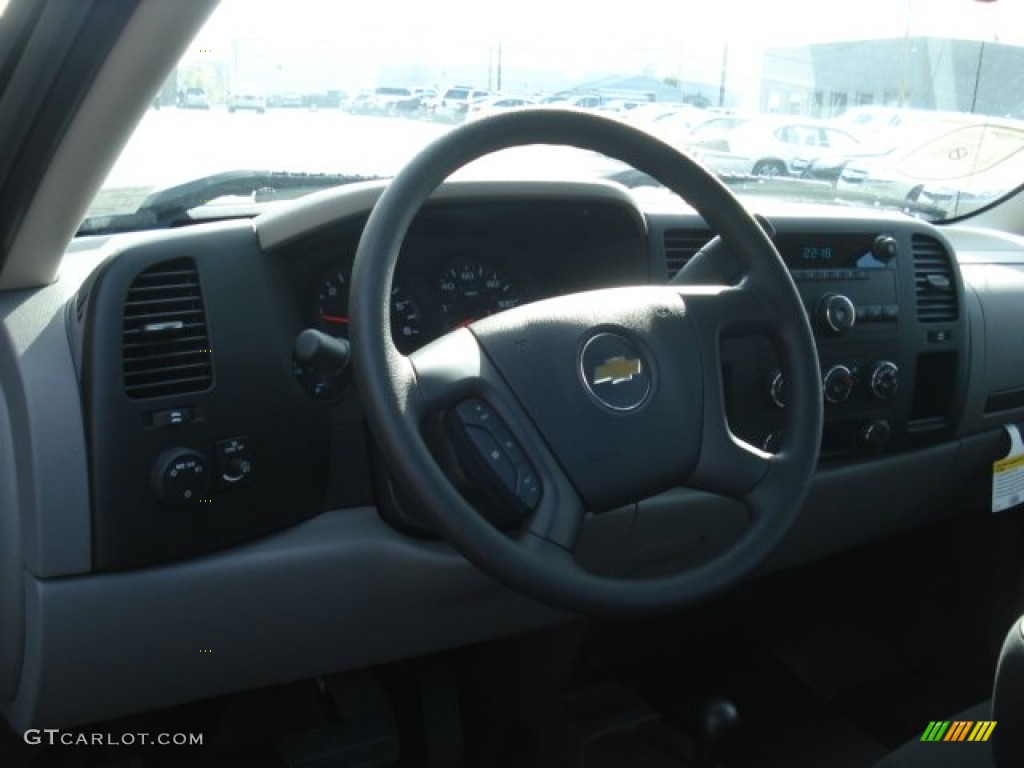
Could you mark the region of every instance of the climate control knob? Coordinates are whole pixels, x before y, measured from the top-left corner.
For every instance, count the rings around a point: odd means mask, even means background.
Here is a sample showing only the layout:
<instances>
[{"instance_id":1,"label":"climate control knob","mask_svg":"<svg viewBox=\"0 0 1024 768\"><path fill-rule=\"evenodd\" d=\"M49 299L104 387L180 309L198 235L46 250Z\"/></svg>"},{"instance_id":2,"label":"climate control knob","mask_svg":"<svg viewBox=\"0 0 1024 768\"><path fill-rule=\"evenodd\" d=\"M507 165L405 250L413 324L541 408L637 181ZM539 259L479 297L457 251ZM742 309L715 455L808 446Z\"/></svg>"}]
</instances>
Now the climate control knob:
<instances>
[{"instance_id":1,"label":"climate control knob","mask_svg":"<svg viewBox=\"0 0 1024 768\"><path fill-rule=\"evenodd\" d=\"M869 386L873 395L880 400L889 400L897 393L899 382L899 370L895 363L888 361L880 361L875 364L870 375Z\"/></svg>"},{"instance_id":2,"label":"climate control knob","mask_svg":"<svg viewBox=\"0 0 1024 768\"><path fill-rule=\"evenodd\" d=\"M850 397L854 384L854 377L850 368L842 364L838 364L831 367L823 376L823 393L825 398L829 403L836 404L844 402Z\"/></svg>"},{"instance_id":3,"label":"climate control knob","mask_svg":"<svg viewBox=\"0 0 1024 768\"><path fill-rule=\"evenodd\" d=\"M848 331L854 326L856 318L856 309L852 301L846 295L831 293L822 296L817 305L816 313L818 322L821 328L830 335L839 335Z\"/></svg>"}]
</instances>

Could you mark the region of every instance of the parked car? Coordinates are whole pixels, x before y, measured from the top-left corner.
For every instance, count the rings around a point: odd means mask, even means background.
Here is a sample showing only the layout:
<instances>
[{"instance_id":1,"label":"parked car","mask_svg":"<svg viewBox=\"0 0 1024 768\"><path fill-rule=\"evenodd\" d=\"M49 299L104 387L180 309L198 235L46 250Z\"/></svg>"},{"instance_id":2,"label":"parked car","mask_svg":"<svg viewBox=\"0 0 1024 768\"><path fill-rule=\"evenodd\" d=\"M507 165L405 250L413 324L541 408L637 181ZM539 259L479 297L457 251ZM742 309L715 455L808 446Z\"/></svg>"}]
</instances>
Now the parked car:
<instances>
[{"instance_id":1,"label":"parked car","mask_svg":"<svg viewBox=\"0 0 1024 768\"><path fill-rule=\"evenodd\" d=\"M302 93L298 91L280 91L270 94L267 98L267 106L275 108L301 108L305 106L305 99Z\"/></svg>"},{"instance_id":2,"label":"parked car","mask_svg":"<svg viewBox=\"0 0 1024 768\"><path fill-rule=\"evenodd\" d=\"M209 109L210 105L206 92L202 87L189 87L180 92L179 97L178 106L187 109Z\"/></svg>"},{"instance_id":3,"label":"parked car","mask_svg":"<svg viewBox=\"0 0 1024 768\"><path fill-rule=\"evenodd\" d=\"M439 95L427 101L427 106L434 118L444 122L460 122L465 119L470 103L497 95L489 90L475 88L467 86L454 86L446 89Z\"/></svg>"},{"instance_id":4,"label":"parked car","mask_svg":"<svg viewBox=\"0 0 1024 768\"><path fill-rule=\"evenodd\" d=\"M748 116L726 115L711 118L695 127L683 142L686 149L696 158L715 171L722 174L738 174L769 177L790 175L794 173L793 161L798 157L806 158L818 155L852 152L860 143L853 135L821 122L809 119L766 116Z\"/></svg>"},{"instance_id":5,"label":"parked car","mask_svg":"<svg viewBox=\"0 0 1024 768\"><path fill-rule=\"evenodd\" d=\"M413 90L407 87L379 86L372 91L368 106L370 113L382 115L392 115L397 114L399 103L406 102L414 97Z\"/></svg>"},{"instance_id":6,"label":"parked car","mask_svg":"<svg viewBox=\"0 0 1024 768\"><path fill-rule=\"evenodd\" d=\"M507 111L537 105L534 101L523 97L507 96L491 96L473 102L468 106L466 120L472 120Z\"/></svg>"},{"instance_id":7,"label":"parked car","mask_svg":"<svg viewBox=\"0 0 1024 768\"><path fill-rule=\"evenodd\" d=\"M904 132L904 140L884 153L849 157L838 172L836 189L839 194L860 196L880 204L903 201L914 206L925 204L936 212L932 216L959 217L991 202L993 191L1012 184L1024 174L1024 121L962 115L956 117L936 115L930 139L916 139ZM807 175L816 175L812 168Z\"/></svg>"},{"instance_id":8,"label":"parked car","mask_svg":"<svg viewBox=\"0 0 1024 768\"><path fill-rule=\"evenodd\" d=\"M267 103L266 96L260 90L244 89L233 90L228 96L227 103L228 111L231 113L241 110L250 110L261 114L266 111Z\"/></svg>"},{"instance_id":9,"label":"parked car","mask_svg":"<svg viewBox=\"0 0 1024 768\"><path fill-rule=\"evenodd\" d=\"M347 95L344 91L338 90L328 90L308 93L303 96L303 102L305 106L311 109L330 108L338 108L347 100Z\"/></svg>"},{"instance_id":10,"label":"parked car","mask_svg":"<svg viewBox=\"0 0 1024 768\"><path fill-rule=\"evenodd\" d=\"M411 93L409 97L400 99L394 102L393 106L389 113L407 117L418 117L427 113L428 109L427 104L436 97L437 93L436 89L425 87L415 87L410 89Z\"/></svg>"}]
</instances>

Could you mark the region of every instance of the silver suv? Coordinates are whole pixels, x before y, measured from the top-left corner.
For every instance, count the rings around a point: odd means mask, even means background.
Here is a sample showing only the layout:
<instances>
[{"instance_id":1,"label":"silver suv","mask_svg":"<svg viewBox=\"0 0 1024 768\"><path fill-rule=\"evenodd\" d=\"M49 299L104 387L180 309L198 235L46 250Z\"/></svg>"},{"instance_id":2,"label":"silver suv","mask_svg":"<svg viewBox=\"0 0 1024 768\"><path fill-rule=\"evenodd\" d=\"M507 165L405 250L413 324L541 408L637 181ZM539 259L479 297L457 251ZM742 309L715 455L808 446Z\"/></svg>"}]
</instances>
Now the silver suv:
<instances>
[{"instance_id":1,"label":"silver suv","mask_svg":"<svg viewBox=\"0 0 1024 768\"><path fill-rule=\"evenodd\" d=\"M460 122L465 119L470 103L485 98L498 95L494 92L486 89L478 89L468 86L453 86L448 88L438 97L432 99L428 106L430 113L435 119L451 122Z\"/></svg>"}]
</instances>

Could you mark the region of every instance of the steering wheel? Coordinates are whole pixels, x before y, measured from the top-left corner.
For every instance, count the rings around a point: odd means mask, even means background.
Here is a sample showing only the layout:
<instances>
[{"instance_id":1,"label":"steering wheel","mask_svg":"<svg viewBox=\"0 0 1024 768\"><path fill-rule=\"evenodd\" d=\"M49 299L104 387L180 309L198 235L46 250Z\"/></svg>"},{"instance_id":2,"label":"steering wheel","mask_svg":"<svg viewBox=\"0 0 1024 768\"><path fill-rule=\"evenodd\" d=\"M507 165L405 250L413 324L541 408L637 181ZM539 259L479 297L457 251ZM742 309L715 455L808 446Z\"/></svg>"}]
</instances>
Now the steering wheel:
<instances>
[{"instance_id":1,"label":"steering wheel","mask_svg":"<svg viewBox=\"0 0 1024 768\"><path fill-rule=\"evenodd\" d=\"M430 144L393 178L370 215L357 250L351 281L350 324L355 377L372 431L397 482L426 510L452 545L477 566L507 586L539 601L579 613L655 612L681 608L724 588L746 575L774 549L798 514L816 467L823 420L819 364L809 322L792 278L767 234L725 186L694 161L667 144L617 120L581 112L541 109L502 114L461 126ZM605 154L648 174L691 204L720 236L681 272L682 284L614 288L562 296L514 308L453 331L406 357L392 343L389 319L389 287L409 224L435 188L466 163L502 149L533 144L566 145ZM572 556L586 516L681 485L739 499L749 509L750 525L726 551L688 570L648 579L608 578L585 570ZM725 416L720 340L725 335L757 332L772 338L779 357L788 400L779 450L771 455L736 438ZM483 453L501 463L495 469L522 515L511 531L488 520L458 490L431 451L422 426L444 413ZM506 444L501 458L490 441Z\"/></svg>"}]
</instances>

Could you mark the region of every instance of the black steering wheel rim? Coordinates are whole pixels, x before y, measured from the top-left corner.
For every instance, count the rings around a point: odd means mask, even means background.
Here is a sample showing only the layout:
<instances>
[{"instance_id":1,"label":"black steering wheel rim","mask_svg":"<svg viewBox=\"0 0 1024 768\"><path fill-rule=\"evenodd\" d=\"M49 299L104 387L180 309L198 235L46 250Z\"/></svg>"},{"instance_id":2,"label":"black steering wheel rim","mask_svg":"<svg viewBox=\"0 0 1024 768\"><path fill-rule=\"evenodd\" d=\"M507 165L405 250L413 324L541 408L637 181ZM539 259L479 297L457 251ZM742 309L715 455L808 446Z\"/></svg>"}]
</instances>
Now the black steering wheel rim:
<instances>
[{"instance_id":1,"label":"black steering wheel rim","mask_svg":"<svg viewBox=\"0 0 1024 768\"><path fill-rule=\"evenodd\" d=\"M698 164L665 143L621 122L584 112L538 109L500 115L462 126L442 136L419 153L389 184L369 217L357 251L351 282L350 335L354 350L353 367L371 429L395 478L421 502L448 540L469 560L508 586L531 597L576 613L635 613L678 609L728 587L751 571L775 548L797 515L808 490L817 459L822 423L820 375L812 332L794 283L768 236L729 190ZM389 325L388 296L400 249L413 219L434 190L463 165L502 149L535 144L566 145L597 152L627 163L653 177L692 205L725 242L774 321L769 333L775 343L786 379L788 401L800 406L786 409L782 450L765 460L765 474L739 497L751 511L751 525L736 543L713 559L687 571L653 579L632 580L603 577L584 571L556 541L513 537L493 526L463 498L436 463L418 428L426 410L417 368L393 346ZM572 497L572 490L554 485L555 506Z\"/></svg>"}]
</instances>

